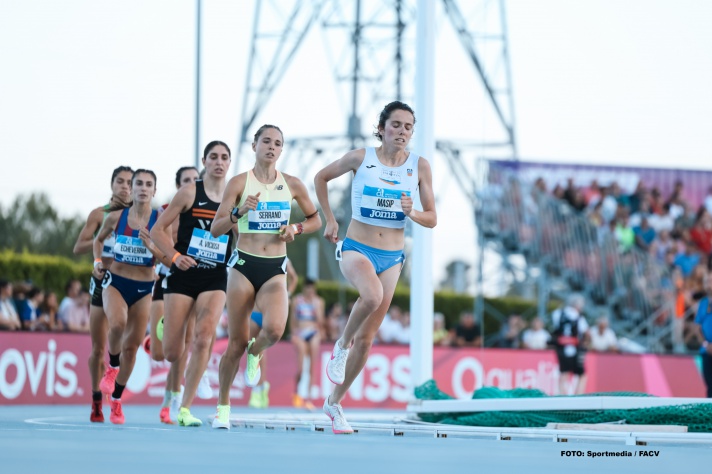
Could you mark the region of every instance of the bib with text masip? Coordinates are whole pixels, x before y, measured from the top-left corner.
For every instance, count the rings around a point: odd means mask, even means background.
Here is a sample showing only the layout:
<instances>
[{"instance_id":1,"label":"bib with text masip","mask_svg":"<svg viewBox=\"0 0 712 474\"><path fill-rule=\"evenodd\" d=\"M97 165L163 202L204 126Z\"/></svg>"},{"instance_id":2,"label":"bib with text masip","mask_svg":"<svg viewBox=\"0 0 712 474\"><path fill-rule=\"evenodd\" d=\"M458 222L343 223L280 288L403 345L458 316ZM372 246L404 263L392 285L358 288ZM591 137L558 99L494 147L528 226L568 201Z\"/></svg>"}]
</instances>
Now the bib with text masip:
<instances>
[{"instance_id":1,"label":"bib with text masip","mask_svg":"<svg viewBox=\"0 0 712 474\"><path fill-rule=\"evenodd\" d=\"M218 237L213 237L209 231L200 229L194 228L192 234L187 254L195 259L224 264L228 247L229 235L225 234Z\"/></svg>"},{"instance_id":2,"label":"bib with text masip","mask_svg":"<svg viewBox=\"0 0 712 474\"><path fill-rule=\"evenodd\" d=\"M289 201L265 201L257 203L257 210L248 210L248 229L253 231L272 232L277 233L281 226L285 226L289 224L289 220L291 211L291 206Z\"/></svg>"},{"instance_id":3,"label":"bib with text masip","mask_svg":"<svg viewBox=\"0 0 712 474\"><path fill-rule=\"evenodd\" d=\"M116 262L140 266L153 266L153 255L145 246L140 238L122 235L117 235L114 247L114 257Z\"/></svg>"},{"instance_id":4,"label":"bib with text masip","mask_svg":"<svg viewBox=\"0 0 712 474\"><path fill-rule=\"evenodd\" d=\"M369 186L364 186L361 201L361 216L370 218L397 221L401 221L405 219L405 215L402 210L401 199L402 192L410 197L410 191L386 189Z\"/></svg>"}]
</instances>

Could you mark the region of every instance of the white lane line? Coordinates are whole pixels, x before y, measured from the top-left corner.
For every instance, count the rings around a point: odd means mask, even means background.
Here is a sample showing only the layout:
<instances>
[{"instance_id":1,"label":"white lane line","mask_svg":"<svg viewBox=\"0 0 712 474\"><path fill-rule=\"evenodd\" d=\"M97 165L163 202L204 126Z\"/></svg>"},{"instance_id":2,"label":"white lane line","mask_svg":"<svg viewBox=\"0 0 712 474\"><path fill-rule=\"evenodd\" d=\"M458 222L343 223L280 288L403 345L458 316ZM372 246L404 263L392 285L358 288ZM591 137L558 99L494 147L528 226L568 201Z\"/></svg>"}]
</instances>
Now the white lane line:
<instances>
[{"instance_id":1,"label":"white lane line","mask_svg":"<svg viewBox=\"0 0 712 474\"><path fill-rule=\"evenodd\" d=\"M143 431L184 431L169 428L157 427L141 427L120 425L116 425L109 423L104 424L94 423L90 425L71 423L59 423L63 420L71 420L71 417L43 417L41 418L35 418L25 419L24 422L29 424L44 425L60 427L80 428L80 430L71 430L71 431L94 430L99 429L118 428L126 430Z\"/></svg>"}]
</instances>

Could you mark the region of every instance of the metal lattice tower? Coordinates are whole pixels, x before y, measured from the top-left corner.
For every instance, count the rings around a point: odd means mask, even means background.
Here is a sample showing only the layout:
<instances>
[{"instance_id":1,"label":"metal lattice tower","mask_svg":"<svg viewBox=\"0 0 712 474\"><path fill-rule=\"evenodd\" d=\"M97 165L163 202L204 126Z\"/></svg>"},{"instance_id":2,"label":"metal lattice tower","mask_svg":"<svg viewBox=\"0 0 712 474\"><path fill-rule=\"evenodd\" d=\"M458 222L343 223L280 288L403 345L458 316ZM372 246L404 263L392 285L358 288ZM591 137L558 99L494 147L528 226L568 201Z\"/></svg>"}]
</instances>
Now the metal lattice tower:
<instances>
[{"instance_id":1,"label":"metal lattice tower","mask_svg":"<svg viewBox=\"0 0 712 474\"><path fill-rule=\"evenodd\" d=\"M330 120L342 120L343 127L338 133L303 136L285 135L285 149L291 150L282 157L282 169L297 175L310 187L312 178L320 168L354 148L373 145L371 128L383 106L394 99L412 103L414 92L416 0L257 0L240 124L236 167L252 140L252 134L261 123L258 119L279 87L291 87L280 82L291 69L304 67L307 60L300 52L308 37L318 29L323 38L321 51L309 50L307 58L325 54L328 58L334 83L337 89L341 116L330 117ZM473 107L473 116L487 115L489 136L440 137L436 131L436 148L440 159L445 161L458 185L476 210L476 191L484 174L478 168L478 159L486 156L517 158L513 97L505 19L504 0L435 0L439 6L437 22L441 37L447 29L461 47L462 67L472 78L471 82L462 84L464 96L480 96L482 109ZM449 53L436 50L436 61L449 61ZM456 104L441 104L445 108L462 106ZM440 82L435 71L436 88ZM419 120L436 120L430 117Z\"/></svg>"}]
</instances>

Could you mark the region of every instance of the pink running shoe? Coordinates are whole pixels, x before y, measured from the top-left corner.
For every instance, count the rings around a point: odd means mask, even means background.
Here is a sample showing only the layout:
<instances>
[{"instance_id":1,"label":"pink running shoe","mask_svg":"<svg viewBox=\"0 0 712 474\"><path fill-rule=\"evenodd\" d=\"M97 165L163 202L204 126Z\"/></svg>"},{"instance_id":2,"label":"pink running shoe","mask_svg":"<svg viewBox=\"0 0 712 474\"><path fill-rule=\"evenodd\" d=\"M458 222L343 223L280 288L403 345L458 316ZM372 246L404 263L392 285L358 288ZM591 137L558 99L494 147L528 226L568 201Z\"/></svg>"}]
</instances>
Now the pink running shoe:
<instances>
[{"instance_id":1,"label":"pink running shoe","mask_svg":"<svg viewBox=\"0 0 712 474\"><path fill-rule=\"evenodd\" d=\"M125 424L125 418L123 413L122 408L121 400L111 400L111 406L110 421L115 424Z\"/></svg>"},{"instance_id":2,"label":"pink running shoe","mask_svg":"<svg viewBox=\"0 0 712 474\"><path fill-rule=\"evenodd\" d=\"M171 420L170 413L170 407L166 406L167 407L162 407L160 411L160 421L165 424L173 424L175 423Z\"/></svg>"},{"instance_id":3,"label":"pink running shoe","mask_svg":"<svg viewBox=\"0 0 712 474\"><path fill-rule=\"evenodd\" d=\"M113 368L109 366L106 369L105 373L100 382L99 388L103 394L107 395L111 395L114 390L116 377L119 371L119 368Z\"/></svg>"}]
</instances>

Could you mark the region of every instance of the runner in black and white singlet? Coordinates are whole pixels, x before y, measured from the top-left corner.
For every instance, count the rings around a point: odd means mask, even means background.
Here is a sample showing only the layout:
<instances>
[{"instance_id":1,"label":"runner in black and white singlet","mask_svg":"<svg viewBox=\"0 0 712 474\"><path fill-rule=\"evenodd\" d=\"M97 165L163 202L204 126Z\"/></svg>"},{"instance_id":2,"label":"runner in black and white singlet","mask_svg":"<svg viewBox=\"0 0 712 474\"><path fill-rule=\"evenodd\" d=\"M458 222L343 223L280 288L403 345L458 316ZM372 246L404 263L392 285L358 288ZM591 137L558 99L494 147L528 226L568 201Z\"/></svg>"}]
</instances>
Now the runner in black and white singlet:
<instances>
[{"instance_id":1,"label":"runner in black and white singlet","mask_svg":"<svg viewBox=\"0 0 712 474\"><path fill-rule=\"evenodd\" d=\"M92 349L89 358L89 368L91 380L92 400L91 422L104 422L102 400L102 394L99 388L99 383L105 368L104 363L108 325L103 306L101 280L92 276L89 285L91 298L90 309L90 330ZM112 171L111 183L112 195L108 204L98 207L91 211L84 226L79 234L73 250L75 255L85 254L92 251L94 239L112 207L122 208L128 205L131 199L131 179L134 172L129 166L120 166ZM106 268L110 266L113 259L113 236L106 240L101 257Z\"/></svg>"},{"instance_id":2,"label":"runner in black and white singlet","mask_svg":"<svg viewBox=\"0 0 712 474\"><path fill-rule=\"evenodd\" d=\"M131 207L116 211L108 215L95 239L93 249L95 259L93 276L102 279L104 309L109 322L109 364L99 385L103 394L111 395L111 407L110 422L122 425L125 421L121 401L122 394L134 367L137 351L144 337L149 317L150 297L154 279L154 266L156 253L166 262L165 256L158 253L149 236L149 232L157 219L158 212L150 207L156 191L156 177L154 171L139 169L134 172L132 179L132 193L133 203ZM115 239L114 250L114 260L109 268L104 268L101 256L105 241L112 233Z\"/></svg>"},{"instance_id":3,"label":"runner in black and white singlet","mask_svg":"<svg viewBox=\"0 0 712 474\"><path fill-rule=\"evenodd\" d=\"M288 298L286 282L287 243L293 241L296 235L313 232L321 228L321 220L304 184L298 178L281 173L275 168L282 151L283 135L275 125L262 125L255 135L252 146L256 159L254 169L231 178L227 186L211 229L212 236L221 235L237 222L239 230L237 246L229 260L228 303L228 345L221 359L219 370L219 400L213 427L229 429L230 400L229 395L243 353L247 350L246 386L255 387L260 379L259 363L262 352L280 339L285 329L288 313ZM257 337L248 341L250 315L255 305L262 311L262 328ZM289 224L292 200L296 202L306 217L303 223Z\"/></svg>"},{"instance_id":4,"label":"runner in black and white singlet","mask_svg":"<svg viewBox=\"0 0 712 474\"><path fill-rule=\"evenodd\" d=\"M180 189L160 217L150 236L161 251L171 256L172 266L164 281L164 305L165 309L163 339L164 358L173 363L183 355L186 349L186 337L191 311L195 310L196 318L190 356L185 377L185 389L177 419L179 426L200 426L203 422L189 411L210 358L210 349L216 333L216 328L225 305L227 279L226 264L233 247L233 228L228 227L221 235L214 237L210 234L210 228L224 191L231 160L229 147L223 142L213 141L206 146L202 160L205 170L204 178ZM171 235L171 226L177 217L179 223L175 246Z\"/></svg>"},{"instance_id":5,"label":"runner in black and white singlet","mask_svg":"<svg viewBox=\"0 0 712 474\"><path fill-rule=\"evenodd\" d=\"M380 115L377 129L374 134L381 143L380 147L353 150L318 172L314 180L316 193L327 221L324 236L330 242L337 243L336 256L343 274L359 293L359 297L350 315L342 336L336 343L326 371L328 377L336 386L324 403L324 411L331 420L334 433L354 433L346 420L340 403L365 364L375 336L390 305L405 257L403 252L405 239L404 232L406 218L425 227L435 227L437 220L430 165L427 160L406 150L416 122L413 111L407 104L396 101L385 106ZM328 182L347 173L352 173L352 218L343 242L338 242L338 225L329 203ZM419 211L413 208L413 196L418 191L423 210Z\"/></svg>"}]
</instances>

